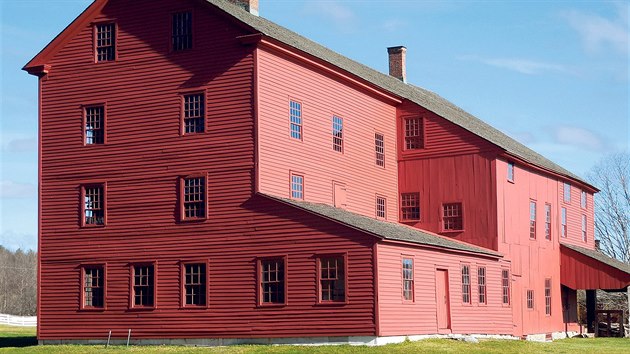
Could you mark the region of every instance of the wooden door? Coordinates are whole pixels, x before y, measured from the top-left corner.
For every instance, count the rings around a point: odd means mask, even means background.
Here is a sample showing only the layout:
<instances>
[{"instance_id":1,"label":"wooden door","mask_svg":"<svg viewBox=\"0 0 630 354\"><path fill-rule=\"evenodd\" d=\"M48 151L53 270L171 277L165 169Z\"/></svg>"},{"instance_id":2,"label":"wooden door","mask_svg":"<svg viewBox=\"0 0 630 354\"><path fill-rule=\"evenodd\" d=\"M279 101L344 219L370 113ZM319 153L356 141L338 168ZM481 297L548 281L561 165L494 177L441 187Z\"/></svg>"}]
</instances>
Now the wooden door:
<instances>
[{"instance_id":1,"label":"wooden door","mask_svg":"<svg viewBox=\"0 0 630 354\"><path fill-rule=\"evenodd\" d=\"M451 327L450 314L450 308L448 271L444 269L437 269L436 274L436 288L437 310L437 316L438 332L450 332Z\"/></svg>"}]
</instances>

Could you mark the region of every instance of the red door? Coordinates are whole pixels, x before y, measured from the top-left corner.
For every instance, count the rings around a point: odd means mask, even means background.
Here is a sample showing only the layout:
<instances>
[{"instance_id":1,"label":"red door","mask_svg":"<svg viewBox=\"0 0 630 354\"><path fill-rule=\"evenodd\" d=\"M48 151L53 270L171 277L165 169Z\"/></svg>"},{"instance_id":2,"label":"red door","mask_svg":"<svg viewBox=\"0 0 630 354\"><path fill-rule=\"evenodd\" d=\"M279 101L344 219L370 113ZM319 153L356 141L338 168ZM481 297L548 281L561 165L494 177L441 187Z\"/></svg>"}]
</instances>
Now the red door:
<instances>
[{"instance_id":1,"label":"red door","mask_svg":"<svg viewBox=\"0 0 630 354\"><path fill-rule=\"evenodd\" d=\"M448 271L444 269L437 269L436 274L436 288L437 310L437 317L438 331L439 333L446 332L450 332L451 328L450 317L450 306L448 280Z\"/></svg>"}]
</instances>

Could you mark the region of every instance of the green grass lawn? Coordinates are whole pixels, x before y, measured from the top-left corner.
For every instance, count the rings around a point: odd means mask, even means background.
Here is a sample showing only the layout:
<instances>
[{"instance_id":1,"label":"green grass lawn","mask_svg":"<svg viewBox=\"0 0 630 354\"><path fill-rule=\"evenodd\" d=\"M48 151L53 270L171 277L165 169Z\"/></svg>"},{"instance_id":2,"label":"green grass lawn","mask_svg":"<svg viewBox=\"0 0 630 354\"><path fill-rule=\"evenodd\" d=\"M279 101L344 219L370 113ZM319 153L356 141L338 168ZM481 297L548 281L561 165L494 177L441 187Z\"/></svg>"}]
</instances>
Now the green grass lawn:
<instances>
[{"instance_id":1,"label":"green grass lawn","mask_svg":"<svg viewBox=\"0 0 630 354\"><path fill-rule=\"evenodd\" d=\"M0 326L0 352L23 353L126 353L223 353L227 354L290 353L324 354L335 353L401 354L406 353L463 353L467 354L488 353L504 354L515 353L564 353L568 354L585 353L614 354L630 354L630 339L612 338L582 339L573 339L559 340L549 343L540 343L521 341L495 340L484 340L477 344L445 339L437 340L427 340L376 347L354 346L270 346L250 345L206 348L200 347L154 346L113 346L107 349L102 346L65 345L55 346L37 346L34 328Z\"/></svg>"}]
</instances>

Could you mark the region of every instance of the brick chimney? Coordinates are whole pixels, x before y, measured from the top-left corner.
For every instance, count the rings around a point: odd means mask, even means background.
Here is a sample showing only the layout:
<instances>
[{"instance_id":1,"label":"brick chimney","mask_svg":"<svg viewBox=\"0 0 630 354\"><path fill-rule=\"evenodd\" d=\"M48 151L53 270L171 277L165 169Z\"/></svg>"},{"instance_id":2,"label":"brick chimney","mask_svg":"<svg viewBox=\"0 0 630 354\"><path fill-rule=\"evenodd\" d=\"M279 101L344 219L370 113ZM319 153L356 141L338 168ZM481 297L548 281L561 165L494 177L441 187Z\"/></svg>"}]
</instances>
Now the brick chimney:
<instances>
[{"instance_id":1,"label":"brick chimney","mask_svg":"<svg viewBox=\"0 0 630 354\"><path fill-rule=\"evenodd\" d=\"M259 14L258 7L259 9L259 1L257 0L228 0L234 4L243 8L247 11L254 15L258 16Z\"/></svg>"},{"instance_id":2,"label":"brick chimney","mask_svg":"<svg viewBox=\"0 0 630 354\"><path fill-rule=\"evenodd\" d=\"M387 48L389 56L389 75L394 77L406 83L407 82L406 75L406 47L402 46L396 46Z\"/></svg>"}]
</instances>

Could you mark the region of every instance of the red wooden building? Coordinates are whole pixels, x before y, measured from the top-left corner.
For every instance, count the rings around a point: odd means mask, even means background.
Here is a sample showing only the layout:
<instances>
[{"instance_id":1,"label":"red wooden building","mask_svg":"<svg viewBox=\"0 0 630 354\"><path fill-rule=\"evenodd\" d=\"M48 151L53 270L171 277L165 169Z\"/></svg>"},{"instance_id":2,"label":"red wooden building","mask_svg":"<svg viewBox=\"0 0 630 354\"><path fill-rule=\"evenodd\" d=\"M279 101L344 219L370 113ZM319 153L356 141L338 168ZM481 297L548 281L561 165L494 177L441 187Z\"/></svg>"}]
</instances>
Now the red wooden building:
<instances>
[{"instance_id":1,"label":"red wooden building","mask_svg":"<svg viewBox=\"0 0 630 354\"><path fill-rule=\"evenodd\" d=\"M390 75L381 74L258 16L258 1L192 0L148 1L97 0L23 68L39 78L39 272L38 337L41 343L105 341L110 333L115 340L126 340L130 329L132 342L198 344L328 342L382 343L435 334L545 335L576 330L576 289L623 289L629 285L630 269L594 251L593 198L596 188L435 94L405 82L405 47L389 47Z\"/></svg>"}]
</instances>

